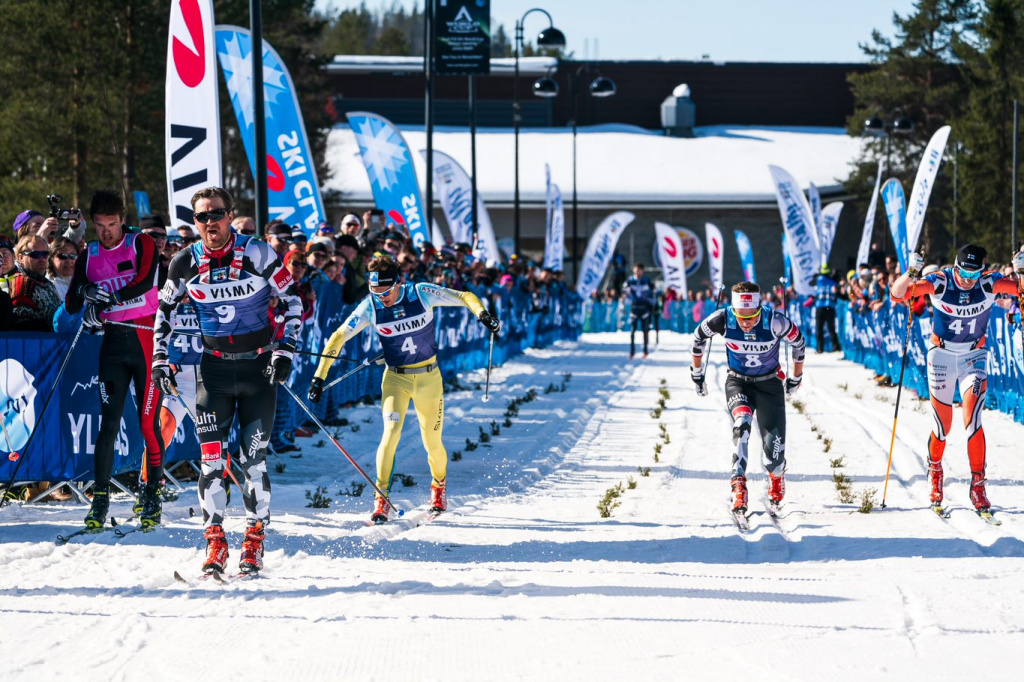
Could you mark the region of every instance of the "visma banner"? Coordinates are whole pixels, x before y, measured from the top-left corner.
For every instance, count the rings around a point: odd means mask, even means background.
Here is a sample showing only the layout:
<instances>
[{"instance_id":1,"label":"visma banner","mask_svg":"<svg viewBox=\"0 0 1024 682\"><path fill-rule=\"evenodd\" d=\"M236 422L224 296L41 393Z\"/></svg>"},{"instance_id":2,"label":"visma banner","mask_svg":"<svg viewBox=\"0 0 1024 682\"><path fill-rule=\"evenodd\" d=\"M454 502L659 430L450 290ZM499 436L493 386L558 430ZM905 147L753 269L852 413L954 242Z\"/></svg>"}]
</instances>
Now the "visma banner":
<instances>
[{"instance_id":1,"label":"visma banner","mask_svg":"<svg viewBox=\"0 0 1024 682\"><path fill-rule=\"evenodd\" d=\"M854 265L857 269L862 265L867 264L869 255L878 198L880 191L881 180L884 168L883 164L879 163L876 181L867 212L861 239L858 250L857 259Z\"/></svg>"},{"instance_id":2,"label":"visma banner","mask_svg":"<svg viewBox=\"0 0 1024 682\"><path fill-rule=\"evenodd\" d=\"M190 199L202 187L222 185L219 107L214 39L214 16L212 0L171 0L165 81L165 157L169 212L172 224L194 222Z\"/></svg>"},{"instance_id":3,"label":"visma banner","mask_svg":"<svg viewBox=\"0 0 1024 682\"><path fill-rule=\"evenodd\" d=\"M717 226L711 223L706 223L705 228L710 274L710 279L713 287L716 292L723 287L723 267L724 245L723 238L721 232Z\"/></svg>"},{"instance_id":4,"label":"visma banner","mask_svg":"<svg viewBox=\"0 0 1024 682\"><path fill-rule=\"evenodd\" d=\"M793 177L784 168L769 165L769 169L775 184L777 200L788 244L792 270L792 284L799 295L809 296L814 294L814 282L820 267L820 253L810 207L803 193Z\"/></svg>"},{"instance_id":5,"label":"visma banner","mask_svg":"<svg viewBox=\"0 0 1024 682\"><path fill-rule=\"evenodd\" d=\"M618 240L624 230L636 218L633 213L625 211L618 211L608 216L597 228L590 239L581 265L580 274L577 284L577 292L583 300L589 298L597 289L604 277L608 266L614 253Z\"/></svg>"},{"instance_id":6,"label":"visma banner","mask_svg":"<svg viewBox=\"0 0 1024 682\"><path fill-rule=\"evenodd\" d=\"M926 148L917 172L907 208L907 244L909 249L908 253L917 249L926 211L930 196L942 159L947 141L951 130L950 126L943 126L936 131L930 140Z\"/></svg>"},{"instance_id":7,"label":"visma banner","mask_svg":"<svg viewBox=\"0 0 1024 682\"><path fill-rule=\"evenodd\" d=\"M294 85L286 66L273 48L263 40L263 68L266 132L269 218L282 220L289 225L300 224L307 233L314 233L319 222L326 219L314 163ZM218 26L216 32L217 52L251 169L255 176L255 149L254 116L251 52L251 38L248 30L232 26Z\"/></svg>"},{"instance_id":8,"label":"visma banner","mask_svg":"<svg viewBox=\"0 0 1024 682\"><path fill-rule=\"evenodd\" d=\"M419 248L422 243L430 240L430 230L424 219L423 203L412 158L407 144L398 129L384 117L368 112L350 112L346 114L355 136L363 163L369 178L375 203L393 222L406 224L415 246Z\"/></svg>"},{"instance_id":9,"label":"visma banner","mask_svg":"<svg viewBox=\"0 0 1024 682\"><path fill-rule=\"evenodd\" d=\"M909 254L906 215L906 207L903 189L898 179L892 177L883 186L881 193L882 198L890 226L891 233L895 247L901 272L905 272L907 267L907 259Z\"/></svg>"},{"instance_id":10,"label":"visma banner","mask_svg":"<svg viewBox=\"0 0 1024 682\"><path fill-rule=\"evenodd\" d=\"M746 234L739 230L735 230L735 237L744 275L745 280L751 282L757 282L753 255L751 243Z\"/></svg>"},{"instance_id":11,"label":"visma banner","mask_svg":"<svg viewBox=\"0 0 1024 682\"><path fill-rule=\"evenodd\" d=\"M831 202L822 209L822 223L820 232L821 240L821 264L824 265L828 262L836 234L840 216L843 206L843 202Z\"/></svg>"}]
</instances>

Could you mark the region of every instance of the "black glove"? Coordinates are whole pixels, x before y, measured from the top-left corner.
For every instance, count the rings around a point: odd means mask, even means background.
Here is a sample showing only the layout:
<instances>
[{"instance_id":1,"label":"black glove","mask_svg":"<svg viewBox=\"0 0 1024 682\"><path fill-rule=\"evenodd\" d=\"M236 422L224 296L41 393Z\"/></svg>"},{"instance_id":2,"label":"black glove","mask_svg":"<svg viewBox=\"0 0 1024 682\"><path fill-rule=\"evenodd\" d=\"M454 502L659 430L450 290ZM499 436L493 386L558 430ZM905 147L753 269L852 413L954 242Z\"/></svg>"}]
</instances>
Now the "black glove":
<instances>
[{"instance_id":1,"label":"black glove","mask_svg":"<svg viewBox=\"0 0 1024 682\"><path fill-rule=\"evenodd\" d=\"M86 302L94 306L97 311L101 312L106 310L117 302L115 296L98 285L94 283L86 283L80 287L79 292Z\"/></svg>"},{"instance_id":2,"label":"black glove","mask_svg":"<svg viewBox=\"0 0 1024 682\"><path fill-rule=\"evenodd\" d=\"M151 373L152 382L163 395L173 395L177 393L177 385L169 365L166 361L155 361L152 366Z\"/></svg>"},{"instance_id":3,"label":"black glove","mask_svg":"<svg viewBox=\"0 0 1024 682\"><path fill-rule=\"evenodd\" d=\"M271 385L278 383L285 383L292 368L292 354L293 348L288 344L280 344L277 350L274 351L265 373Z\"/></svg>"},{"instance_id":4,"label":"black glove","mask_svg":"<svg viewBox=\"0 0 1024 682\"><path fill-rule=\"evenodd\" d=\"M324 380L318 377L314 377L311 382L308 394L308 399L313 403L318 403L322 396L324 385Z\"/></svg>"},{"instance_id":5,"label":"black glove","mask_svg":"<svg viewBox=\"0 0 1024 682\"><path fill-rule=\"evenodd\" d=\"M697 395L703 397L707 395L708 393L705 383L705 377L703 368L697 369L691 366L691 380L695 383Z\"/></svg>"},{"instance_id":6,"label":"black glove","mask_svg":"<svg viewBox=\"0 0 1024 682\"><path fill-rule=\"evenodd\" d=\"M483 311L478 318L479 321L493 333L496 334L499 332L501 325L500 321L495 317L486 311Z\"/></svg>"},{"instance_id":7,"label":"black glove","mask_svg":"<svg viewBox=\"0 0 1024 682\"><path fill-rule=\"evenodd\" d=\"M796 393L802 381L802 375L798 376L792 376L786 379L785 389L786 395L790 396Z\"/></svg>"},{"instance_id":8,"label":"black glove","mask_svg":"<svg viewBox=\"0 0 1024 682\"><path fill-rule=\"evenodd\" d=\"M83 324L87 330L93 332L98 331L102 331L103 327L102 321L99 317L99 314L95 307L91 305L87 305L84 309L83 320Z\"/></svg>"}]
</instances>

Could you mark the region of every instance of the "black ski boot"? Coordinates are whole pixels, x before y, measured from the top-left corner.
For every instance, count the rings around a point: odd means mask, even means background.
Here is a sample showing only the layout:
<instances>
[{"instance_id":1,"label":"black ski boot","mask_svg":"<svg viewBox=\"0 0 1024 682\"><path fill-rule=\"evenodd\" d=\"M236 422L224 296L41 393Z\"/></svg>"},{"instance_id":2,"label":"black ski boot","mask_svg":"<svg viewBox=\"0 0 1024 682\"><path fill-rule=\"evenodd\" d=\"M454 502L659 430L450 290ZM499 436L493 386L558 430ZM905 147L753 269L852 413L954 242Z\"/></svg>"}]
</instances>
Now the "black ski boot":
<instances>
[{"instance_id":1,"label":"black ski boot","mask_svg":"<svg viewBox=\"0 0 1024 682\"><path fill-rule=\"evenodd\" d=\"M151 528L160 524L162 508L162 503L159 493L159 485L155 483L143 486L140 495L143 507L140 516L141 525L143 529Z\"/></svg>"},{"instance_id":2,"label":"black ski boot","mask_svg":"<svg viewBox=\"0 0 1024 682\"><path fill-rule=\"evenodd\" d=\"M91 529L100 529L104 527L106 523L109 509L109 488L94 488L92 504L89 512L85 518L85 525Z\"/></svg>"}]
</instances>

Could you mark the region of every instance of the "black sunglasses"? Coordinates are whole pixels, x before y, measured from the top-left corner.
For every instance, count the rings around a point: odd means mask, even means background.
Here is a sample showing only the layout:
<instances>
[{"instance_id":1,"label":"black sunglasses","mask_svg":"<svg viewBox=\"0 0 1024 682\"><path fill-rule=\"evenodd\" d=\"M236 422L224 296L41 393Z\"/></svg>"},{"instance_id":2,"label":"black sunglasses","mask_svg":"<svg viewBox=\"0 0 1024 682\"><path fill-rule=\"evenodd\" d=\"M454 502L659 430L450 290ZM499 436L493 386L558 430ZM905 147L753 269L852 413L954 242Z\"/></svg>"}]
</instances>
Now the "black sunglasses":
<instances>
[{"instance_id":1,"label":"black sunglasses","mask_svg":"<svg viewBox=\"0 0 1024 682\"><path fill-rule=\"evenodd\" d=\"M47 258L49 255L49 251L41 250L34 250L32 251L25 251L21 252L21 256L26 256L30 258L35 259Z\"/></svg>"},{"instance_id":2,"label":"black sunglasses","mask_svg":"<svg viewBox=\"0 0 1024 682\"><path fill-rule=\"evenodd\" d=\"M78 256L76 253L62 253L60 254L56 254L56 258L60 260L76 260Z\"/></svg>"},{"instance_id":3,"label":"black sunglasses","mask_svg":"<svg viewBox=\"0 0 1024 682\"><path fill-rule=\"evenodd\" d=\"M195 222L200 223L206 223L215 222L224 219L228 214L230 210L218 208L207 211L194 213Z\"/></svg>"},{"instance_id":4,"label":"black sunglasses","mask_svg":"<svg viewBox=\"0 0 1024 682\"><path fill-rule=\"evenodd\" d=\"M149 231L144 233L155 239L162 239L166 240L168 235L164 232L159 232Z\"/></svg>"}]
</instances>

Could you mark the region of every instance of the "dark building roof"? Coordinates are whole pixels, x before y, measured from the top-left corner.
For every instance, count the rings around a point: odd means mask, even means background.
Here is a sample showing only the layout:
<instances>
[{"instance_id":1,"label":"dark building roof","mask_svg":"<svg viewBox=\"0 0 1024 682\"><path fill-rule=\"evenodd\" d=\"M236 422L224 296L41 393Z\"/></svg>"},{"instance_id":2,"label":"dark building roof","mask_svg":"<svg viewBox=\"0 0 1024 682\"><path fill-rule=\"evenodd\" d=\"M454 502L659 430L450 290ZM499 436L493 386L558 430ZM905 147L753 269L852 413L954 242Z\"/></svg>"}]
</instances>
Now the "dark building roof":
<instances>
[{"instance_id":1,"label":"dark building roof","mask_svg":"<svg viewBox=\"0 0 1024 682\"><path fill-rule=\"evenodd\" d=\"M650 129L660 129L660 104L678 84L689 84L697 110L697 125L844 126L855 106L846 75L869 70L869 64L839 64L658 61L603 61L591 62L561 61L551 76L559 83L560 93L556 98L540 99L531 94L536 74L521 75L518 83L524 127L571 125L572 115L572 82L578 72L577 88L580 125L604 122L626 123ZM328 77L335 83L334 110L341 119L346 111L373 110L401 125L423 125L424 121L424 78L422 73L367 73L345 68L342 57L328 69ZM477 78L477 123L481 126L512 126L513 79L504 73ZM468 77L448 76L435 78L436 125L468 125ZM615 80L618 91L614 97L597 99L587 96L589 83L597 73Z\"/></svg>"}]
</instances>

